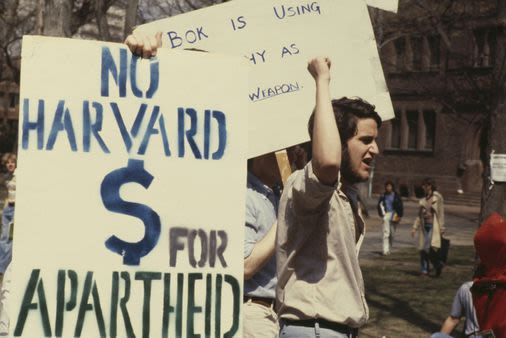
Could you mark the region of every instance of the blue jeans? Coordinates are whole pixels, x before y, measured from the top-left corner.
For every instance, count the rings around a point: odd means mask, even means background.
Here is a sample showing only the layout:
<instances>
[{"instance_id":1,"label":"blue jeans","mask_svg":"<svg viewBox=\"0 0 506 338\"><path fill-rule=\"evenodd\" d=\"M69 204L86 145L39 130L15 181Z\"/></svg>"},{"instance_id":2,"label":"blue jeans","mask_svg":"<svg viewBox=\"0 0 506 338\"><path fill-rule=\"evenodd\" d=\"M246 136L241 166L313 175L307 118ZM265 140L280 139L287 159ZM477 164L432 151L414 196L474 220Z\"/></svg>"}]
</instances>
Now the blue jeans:
<instances>
[{"instance_id":1,"label":"blue jeans","mask_svg":"<svg viewBox=\"0 0 506 338\"><path fill-rule=\"evenodd\" d=\"M325 328L321 328L317 322L314 327L294 325L287 324L282 319L280 322L280 338L354 338L358 336L355 334L351 334L343 333L333 330Z\"/></svg>"},{"instance_id":2,"label":"blue jeans","mask_svg":"<svg viewBox=\"0 0 506 338\"><path fill-rule=\"evenodd\" d=\"M429 223L425 223L422 229L423 235L423 248L420 252L420 260L421 272L424 273L428 273L429 271L429 256L431 245L432 234L433 228L433 224Z\"/></svg>"},{"instance_id":3,"label":"blue jeans","mask_svg":"<svg viewBox=\"0 0 506 338\"><path fill-rule=\"evenodd\" d=\"M0 242L0 273L4 273L11 260L12 256L12 240L10 240L10 230L11 224L14 219L14 206L7 205L3 210L2 215L1 225Z\"/></svg>"}]
</instances>

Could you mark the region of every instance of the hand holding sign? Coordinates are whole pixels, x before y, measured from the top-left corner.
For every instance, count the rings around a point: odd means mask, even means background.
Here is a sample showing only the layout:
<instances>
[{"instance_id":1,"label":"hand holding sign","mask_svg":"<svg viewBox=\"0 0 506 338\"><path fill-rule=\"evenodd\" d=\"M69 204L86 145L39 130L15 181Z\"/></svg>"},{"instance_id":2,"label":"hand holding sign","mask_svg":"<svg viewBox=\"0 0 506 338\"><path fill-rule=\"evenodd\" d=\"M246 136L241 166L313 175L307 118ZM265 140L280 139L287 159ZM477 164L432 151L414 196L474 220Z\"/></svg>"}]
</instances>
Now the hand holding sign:
<instances>
[{"instance_id":1,"label":"hand holding sign","mask_svg":"<svg viewBox=\"0 0 506 338\"><path fill-rule=\"evenodd\" d=\"M247 0L234 0L140 26L135 30L151 34L161 31L163 47L171 49L197 48L213 52L243 56L249 60L252 70L249 90L243 95L249 102L249 142L248 158L304 142L308 140L306 126L310 114L313 109L314 81L304 68L307 59L316 55L328 55L333 61L331 75L340 81L333 81L330 86L331 98L359 96L374 104L384 120L394 117L393 109L384 78L366 2L362 0L322 0L303 2L296 0L288 0L281 2L274 0L253 1Z\"/></svg>"},{"instance_id":2,"label":"hand holding sign","mask_svg":"<svg viewBox=\"0 0 506 338\"><path fill-rule=\"evenodd\" d=\"M125 43L134 54L147 58L154 56L156 56L157 50L161 46L162 42L162 32L157 32L154 36L150 34L145 34L141 32L136 32L131 34L125 39Z\"/></svg>"}]
</instances>

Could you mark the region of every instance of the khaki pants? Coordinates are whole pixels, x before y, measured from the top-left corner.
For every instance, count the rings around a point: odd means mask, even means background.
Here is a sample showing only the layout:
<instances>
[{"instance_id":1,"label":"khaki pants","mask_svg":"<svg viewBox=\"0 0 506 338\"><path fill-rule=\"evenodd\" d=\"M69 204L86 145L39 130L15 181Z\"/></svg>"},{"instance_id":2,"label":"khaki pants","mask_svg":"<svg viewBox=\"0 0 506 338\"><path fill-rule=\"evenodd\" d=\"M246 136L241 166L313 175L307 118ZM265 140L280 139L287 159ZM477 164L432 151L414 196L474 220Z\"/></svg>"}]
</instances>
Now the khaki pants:
<instances>
[{"instance_id":1,"label":"khaki pants","mask_svg":"<svg viewBox=\"0 0 506 338\"><path fill-rule=\"evenodd\" d=\"M243 305L243 338L277 338L279 335L279 328L277 316L272 306L270 308L259 304L254 303L249 300Z\"/></svg>"}]
</instances>

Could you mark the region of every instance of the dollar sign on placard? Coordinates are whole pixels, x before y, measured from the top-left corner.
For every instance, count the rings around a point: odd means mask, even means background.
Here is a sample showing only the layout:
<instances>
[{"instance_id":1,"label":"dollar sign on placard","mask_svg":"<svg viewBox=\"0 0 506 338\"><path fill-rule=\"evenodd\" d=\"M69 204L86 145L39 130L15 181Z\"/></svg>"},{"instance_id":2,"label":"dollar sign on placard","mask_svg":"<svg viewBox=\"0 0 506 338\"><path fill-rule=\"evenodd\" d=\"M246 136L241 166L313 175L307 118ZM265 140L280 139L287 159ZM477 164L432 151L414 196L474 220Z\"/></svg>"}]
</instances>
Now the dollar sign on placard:
<instances>
[{"instance_id":1,"label":"dollar sign on placard","mask_svg":"<svg viewBox=\"0 0 506 338\"><path fill-rule=\"evenodd\" d=\"M144 236L139 242L133 243L124 241L113 235L106 240L105 245L108 249L123 256L123 264L128 265L140 265L140 258L146 256L156 245L160 237L161 225L159 215L149 207L143 204L125 201L120 196L119 191L122 185L130 183L136 183L140 184L147 189L151 184L153 177L149 172L145 170L143 161L130 159L127 166L113 171L106 175L101 185L101 195L103 203L107 210L117 213L129 215L141 219L144 224L145 230Z\"/></svg>"}]
</instances>

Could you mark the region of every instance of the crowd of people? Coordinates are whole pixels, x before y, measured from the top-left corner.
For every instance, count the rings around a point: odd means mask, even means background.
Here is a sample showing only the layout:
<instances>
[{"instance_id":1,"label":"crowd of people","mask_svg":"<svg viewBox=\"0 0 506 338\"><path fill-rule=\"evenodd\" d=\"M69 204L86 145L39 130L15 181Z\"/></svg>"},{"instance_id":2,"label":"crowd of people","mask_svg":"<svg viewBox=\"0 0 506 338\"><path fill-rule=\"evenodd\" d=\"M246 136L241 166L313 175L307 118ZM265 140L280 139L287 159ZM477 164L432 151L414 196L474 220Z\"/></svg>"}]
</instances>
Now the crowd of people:
<instances>
[{"instance_id":1,"label":"crowd of people","mask_svg":"<svg viewBox=\"0 0 506 338\"><path fill-rule=\"evenodd\" d=\"M316 103L308 123L310 152L297 145L287 150L294 173L282 185L277 161L274 152L248 160L244 253L244 281L243 334L244 338L257 337L357 337L359 328L367 322L369 315L363 278L358 257L365 233L365 223L359 203L359 194L356 184L368 180L372 163L379 151L376 140L382 121L374 106L359 98L332 99L330 95L331 61L324 57L316 57L308 62L308 70L316 84ZM422 182L425 195L419 202L418 214L412 228L412 236L418 232L421 276L429 275L431 265L438 277L445 266L440 257L441 237L445 230L443 197L437 190L434 180L427 179ZM15 179L16 157L10 154L4 157L8 195L3 209L0 242L0 274L5 272L11 259L13 218L15 203ZM386 256L391 253L396 227L404 215L403 202L392 181L387 181L378 202L378 212L383 221L382 252ZM469 308L468 284L467 289L459 290L450 315L440 332L449 334L463 314L472 317ZM148 38L132 35L125 41L132 51L147 57L155 54L161 38L159 34ZM469 324L469 330L476 331L476 326ZM0 330L2 324L0 307Z\"/></svg>"}]
</instances>

